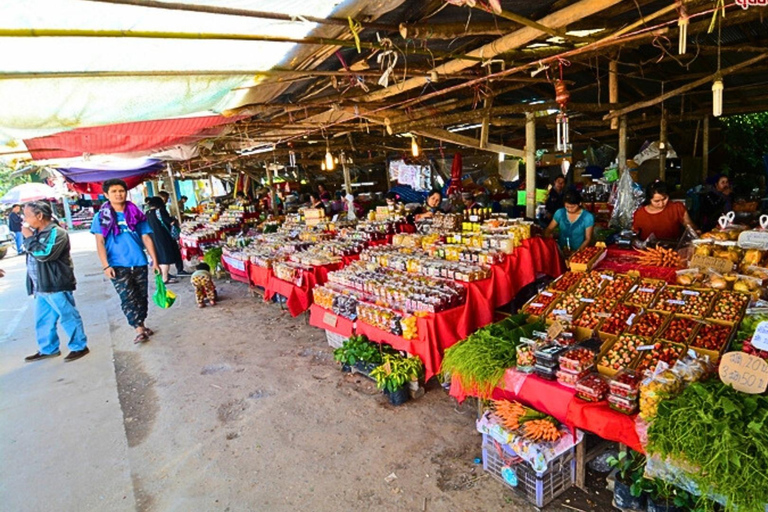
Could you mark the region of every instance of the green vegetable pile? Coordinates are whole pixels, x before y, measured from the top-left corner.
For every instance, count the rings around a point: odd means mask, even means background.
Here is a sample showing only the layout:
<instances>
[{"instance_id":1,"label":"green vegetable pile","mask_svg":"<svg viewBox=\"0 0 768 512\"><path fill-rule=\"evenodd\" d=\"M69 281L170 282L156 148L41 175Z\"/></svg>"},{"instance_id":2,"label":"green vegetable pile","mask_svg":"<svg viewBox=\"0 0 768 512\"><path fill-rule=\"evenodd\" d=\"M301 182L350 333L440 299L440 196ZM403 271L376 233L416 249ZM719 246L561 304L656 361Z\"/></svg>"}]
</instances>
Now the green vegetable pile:
<instances>
[{"instance_id":1,"label":"green vegetable pile","mask_svg":"<svg viewBox=\"0 0 768 512\"><path fill-rule=\"evenodd\" d=\"M543 323L526 324L526 315L517 315L509 317L503 321L486 327L477 331L464 340L446 350L441 369L442 374L448 373L457 378L465 390L476 392L482 398L489 398L493 390L503 377L506 369L516 366L516 349L521 337L531 337L534 330L546 330Z\"/></svg>"},{"instance_id":2,"label":"green vegetable pile","mask_svg":"<svg viewBox=\"0 0 768 512\"><path fill-rule=\"evenodd\" d=\"M727 498L726 511L751 512L764 512L768 496L768 397L742 393L714 379L706 382L693 383L678 397L659 403L658 413L648 430L648 453L688 462L701 469L696 473L687 475L701 489Z\"/></svg>"},{"instance_id":3,"label":"green vegetable pile","mask_svg":"<svg viewBox=\"0 0 768 512\"><path fill-rule=\"evenodd\" d=\"M204 253L203 260L209 267L211 270L211 272L215 272L217 268L220 264L223 251L221 247L215 247L208 250Z\"/></svg>"},{"instance_id":4,"label":"green vegetable pile","mask_svg":"<svg viewBox=\"0 0 768 512\"><path fill-rule=\"evenodd\" d=\"M358 361L377 365L383 363L383 354L392 354L396 353L392 347L388 345L382 345L375 343L369 341L367 337L363 335L353 336L346 340L341 347L334 350L334 358L337 362L351 366L355 365Z\"/></svg>"}]
</instances>

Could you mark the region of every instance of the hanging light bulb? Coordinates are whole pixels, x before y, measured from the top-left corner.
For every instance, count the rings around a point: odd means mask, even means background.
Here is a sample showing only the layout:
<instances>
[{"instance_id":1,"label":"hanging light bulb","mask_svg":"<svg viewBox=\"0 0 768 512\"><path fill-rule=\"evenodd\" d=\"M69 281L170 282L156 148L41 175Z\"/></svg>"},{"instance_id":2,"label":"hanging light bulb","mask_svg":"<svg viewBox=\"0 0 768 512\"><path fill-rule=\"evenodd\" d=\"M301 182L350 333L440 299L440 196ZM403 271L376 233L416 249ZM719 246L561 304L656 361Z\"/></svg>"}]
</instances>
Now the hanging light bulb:
<instances>
[{"instance_id":1,"label":"hanging light bulb","mask_svg":"<svg viewBox=\"0 0 768 512\"><path fill-rule=\"evenodd\" d=\"M689 22L689 19L687 15L684 10L681 10L679 20L678 18L679 38L679 42L678 51L679 55L684 55L687 51L687 34Z\"/></svg>"},{"instance_id":2,"label":"hanging light bulb","mask_svg":"<svg viewBox=\"0 0 768 512\"><path fill-rule=\"evenodd\" d=\"M321 164L321 169L322 171L326 171L327 170L326 168L326 164L324 160Z\"/></svg>"},{"instance_id":3,"label":"hanging light bulb","mask_svg":"<svg viewBox=\"0 0 768 512\"><path fill-rule=\"evenodd\" d=\"M416 138L412 136L411 148L411 152L413 157L418 157L420 153L420 149L418 144Z\"/></svg>"},{"instance_id":4,"label":"hanging light bulb","mask_svg":"<svg viewBox=\"0 0 768 512\"><path fill-rule=\"evenodd\" d=\"M334 164L338 164L339 163L339 159L338 157L334 157L333 162L334 160Z\"/></svg>"},{"instance_id":5,"label":"hanging light bulb","mask_svg":"<svg viewBox=\"0 0 768 512\"><path fill-rule=\"evenodd\" d=\"M569 122L567 114L561 111L558 115L556 124L557 128L556 151L565 152L569 149Z\"/></svg>"},{"instance_id":6,"label":"hanging light bulb","mask_svg":"<svg viewBox=\"0 0 768 512\"><path fill-rule=\"evenodd\" d=\"M325 155L325 170L330 171L334 170L335 164L337 162L332 155L330 151L329 146Z\"/></svg>"},{"instance_id":7,"label":"hanging light bulb","mask_svg":"<svg viewBox=\"0 0 768 512\"><path fill-rule=\"evenodd\" d=\"M724 86L722 78L718 76L713 83L712 87L713 115L715 117L720 117L722 114L723 98L723 94Z\"/></svg>"}]
</instances>

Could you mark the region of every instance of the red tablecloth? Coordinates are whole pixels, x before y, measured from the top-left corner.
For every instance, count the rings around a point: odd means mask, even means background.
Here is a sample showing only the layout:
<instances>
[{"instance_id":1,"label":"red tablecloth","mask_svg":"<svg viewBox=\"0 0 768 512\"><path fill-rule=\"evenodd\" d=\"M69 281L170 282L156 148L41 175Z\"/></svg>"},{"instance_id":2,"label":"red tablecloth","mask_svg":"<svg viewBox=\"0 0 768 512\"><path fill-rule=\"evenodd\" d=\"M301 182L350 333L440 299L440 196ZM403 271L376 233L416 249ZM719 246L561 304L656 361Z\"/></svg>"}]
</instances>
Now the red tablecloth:
<instances>
[{"instance_id":1,"label":"red tablecloth","mask_svg":"<svg viewBox=\"0 0 768 512\"><path fill-rule=\"evenodd\" d=\"M527 247L531 252L535 273L542 273L552 277L557 277L564 273L566 269L565 264L555 240L549 238L533 237L523 242L521 247Z\"/></svg>"},{"instance_id":2,"label":"red tablecloth","mask_svg":"<svg viewBox=\"0 0 768 512\"><path fill-rule=\"evenodd\" d=\"M249 267L249 272L250 282L253 286L257 286L266 289L268 284L269 280L273 275L271 268L262 267L257 265L251 264Z\"/></svg>"},{"instance_id":3,"label":"red tablecloth","mask_svg":"<svg viewBox=\"0 0 768 512\"><path fill-rule=\"evenodd\" d=\"M639 265L636 261L637 252L633 250L620 249L613 247L608 247L606 257L594 268L598 270L612 270L619 273L626 273L632 270L639 272L640 277L666 280L669 283L674 284L676 280L676 269L663 267L652 267Z\"/></svg>"},{"instance_id":4,"label":"red tablecloth","mask_svg":"<svg viewBox=\"0 0 768 512\"><path fill-rule=\"evenodd\" d=\"M226 271L230 274L231 278L237 281L247 283L245 284L250 284L249 273L250 262L246 260L238 260L222 254L222 265Z\"/></svg>"},{"instance_id":5,"label":"red tablecloth","mask_svg":"<svg viewBox=\"0 0 768 512\"><path fill-rule=\"evenodd\" d=\"M309 324L315 327L333 332L342 336L347 337L354 335L355 331L354 327L355 325L352 321L344 317L335 314L313 303L309 308L310 314Z\"/></svg>"},{"instance_id":6,"label":"red tablecloth","mask_svg":"<svg viewBox=\"0 0 768 512\"><path fill-rule=\"evenodd\" d=\"M527 375L509 368L506 373L502 384L493 391L493 399L519 400L538 410L554 417L569 427L574 427L597 434L601 438L622 443L637 451L643 452L635 427L635 416L629 416L610 409L606 401L595 403L586 402L575 397L575 391L554 381L545 380L533 375ZM472 393L466 393L455 377L451 383L450 395L462 401Z\"/></svg>"},{"instance_id":7,"label":"red tablecloth","mask_svg":"<svg viewBox=\"0 0 768 512\"><path fill-rule=\"evenodd\" d=\"M302 275L301 286L279 279L273 275L270 277L265 290L265 299L268 293L271 298L275 293L286 297L286 306L290 314L294 317L308 310L313 301L312 290L317 284L321 285L327 283L327 276L329 272L340 269L344 263L336 263L322 266L314 266L311 271L307 270L302 270Z\"/></svg>"},{"instance_id":8,"label":"red tablecloth","mask_svg":"<svg viewBox=\"0 0 768 512\"><path fill-rule=\"evenodd\" d=\"M395 335L362 322L356 322L356 330L357 334L366 335L370 341L389 344L398 350L406 351L410 354L419 356L424 364L425 370L425 379L428 380L438 372L442 356L442 353L439 348L435 339L427 334L427 319L423 318L418 320L419 338L414 340L407 340L400 336Z\"/></svg>"}]
</instances>

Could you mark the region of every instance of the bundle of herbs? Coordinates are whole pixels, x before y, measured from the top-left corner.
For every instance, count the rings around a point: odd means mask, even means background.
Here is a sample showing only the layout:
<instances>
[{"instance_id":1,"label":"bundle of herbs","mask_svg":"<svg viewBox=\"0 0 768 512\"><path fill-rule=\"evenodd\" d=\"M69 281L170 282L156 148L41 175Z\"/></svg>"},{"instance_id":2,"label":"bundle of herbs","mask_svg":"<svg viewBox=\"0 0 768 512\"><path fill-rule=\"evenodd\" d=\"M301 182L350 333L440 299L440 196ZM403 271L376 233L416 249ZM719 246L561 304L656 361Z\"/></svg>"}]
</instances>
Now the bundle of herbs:
<instances>
[{"instance_id":1,"label":"bundle of herbs","mask_svg":"<svg viewBox=\"0 0 768 512\"><path fill-rule=\"evenodd\" d=\"M648 454L656 454L696 466L698 470L687 475L703 492L721 496L726 499L725 510L736 512L764 512L768 497L768 481L765 477L768 472L768 397L741 393L713 378L711 381L693 383L678 397L659 403L658 413L648 430Z\"/></svg>"},{"instance_id":2,"label":"bundle of herbs","mask_svg":"<svg viewBox=\"0 0 768 512\"><path fill-rule=\"evenodd\" d=\"M209 267L212 273L216 271L221 262L223 251L221 247L215 247L208 250L204 252L203 260Z\"/></svg>"},{"instance_id":3,"label":"bundle of herbs","mask_svg":"<svg viewBox=\"0 0 768 512\"><path fill-rule=\"evenodd\" d=\"M507 368L514 367L516 362L516 349L521 337L531 337L534 330L545 330L544 323L524 324L525 316L510 317L497 324L493 324L477 331L461 342L446 350L441 369L442 373L458 378L461 385L467 392L475 393L482 398L489 398L493 390L501 380Z\"/></svg>"}]
</instances>

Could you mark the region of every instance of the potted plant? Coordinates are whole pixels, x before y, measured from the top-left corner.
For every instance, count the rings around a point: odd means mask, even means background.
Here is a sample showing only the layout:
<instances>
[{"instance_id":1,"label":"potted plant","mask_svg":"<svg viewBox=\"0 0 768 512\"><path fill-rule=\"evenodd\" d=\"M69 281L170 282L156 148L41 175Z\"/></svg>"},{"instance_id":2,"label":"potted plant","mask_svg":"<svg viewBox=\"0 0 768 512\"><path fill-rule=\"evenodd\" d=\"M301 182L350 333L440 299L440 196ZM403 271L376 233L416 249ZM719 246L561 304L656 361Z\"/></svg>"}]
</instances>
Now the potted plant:
<instances>
[{"instance_id":1,"label":"potted plant","mask_svg":"<svg viewBox=\"0 0 768 512\"><path fill-rule=\"evenodd\" d=\"M362 336L353 336L343 342L342 346L334 350L334 359L342 365L342 371L349 372L353 366L356 366L366 356L370 357L368 353L372 351L372 347L369 347L370 343Z\"/></svg>"},{"instance_id":2,"label":"potted plant","mask_svg":"<svg viewBox=\"0 0 768 512\"><path fill-rule=\"evenodd\" d=\"M411 374L411 379L408 383L409 393L412 399L417 398L424 394L423 388L420 388L420 382L424 374L424 364L418 356L411 356L405 359L405 363L408 367L408 369Z\"/></svg>"},{"instance_id":3,"label":"potted plant","mask_svg":"<svg viewBox=\"0 0 768 512\"><path fill-rule=\"evenodd\" d=\"M382 364L372 370L371 375L376 381L377 387L383 390L392 405L400 405L409 399L409 394L407 384L414 379L418 379L418 374L415 370L416 366L413 362L407 362L409 358L405 358L397 354L384 354Z\"/></svg>"},{"instance_id":4,"label":"potted plant","mask_svg":"<svg viewBox=\"0 0 768 512\"><path fill-rule=\"evenodd\" d=\"M654 479L650 481L651 486L648 498L648 503L647 512L681 512L685 510L693 509L692 497L689 493L671 484L660 479Z\"/></svg>"},{"instance_id":5,"label":"potted plant","mask_svg":"<svg viewBox=\"0 0 768 512\"><path fill-rule=\"evenodd\" d=\"M633 451L629 452L620 452L617 457L610 457L607 461L611 467L615 469L614 496L614 506L623 510L645 510L646 504L646 497L640 480L642 477L645 462L644 457L640 454ZM639 495L635 496L632 492L632 487L635 483L635 492Z\"/></svg>"}]
</instances>

